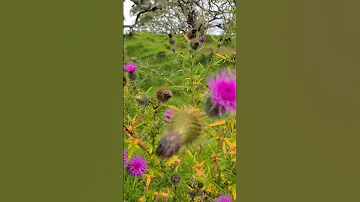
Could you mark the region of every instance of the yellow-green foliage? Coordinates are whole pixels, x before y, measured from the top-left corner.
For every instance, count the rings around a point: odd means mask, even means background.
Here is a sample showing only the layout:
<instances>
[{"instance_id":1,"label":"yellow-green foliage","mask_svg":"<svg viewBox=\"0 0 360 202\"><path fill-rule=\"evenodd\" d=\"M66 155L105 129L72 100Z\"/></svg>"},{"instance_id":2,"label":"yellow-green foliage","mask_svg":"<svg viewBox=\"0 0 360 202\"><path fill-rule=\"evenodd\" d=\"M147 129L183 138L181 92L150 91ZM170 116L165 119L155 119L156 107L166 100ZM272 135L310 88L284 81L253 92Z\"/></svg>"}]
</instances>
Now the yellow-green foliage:
<instances>
[{"instance_id":1,"label":"yellow-green foliage","mask_svg":"<svg viewBox=\"0 0 360 202\"><path fill-rule=\"evenodd\" d=\"M149 161L145 174L138 178L129 175L125 166L124 173L124 199L129 202L146 201L192 201L213 201L221 194L227 194L235 200L236 179L235 175L236 155L236 121L232 113L220 120L202 116L206 107L204 104L209 92L207 87L206 78L217 70L227 67L235 70L235 62L231 57L235 52L235 40L218 46L217 36L206 36L206 41L195 51L190 49L189 42L181 35L174 35L176 52L172 52L168 36L163 34L136 33L132 36L125 36L125 63L133 63L137 65L137 77L135 81L129 80L124 88L124 146L130 160L136 155L140 155ZM169 131L173 131L177 134L183 132L189 135L185 139L197 140L196 144L183 145L177 153L168 159L159 158L155 153L161 138ZM174 123L166 123L163 118L166 109L170 108L176 111L184 106L189 107L186 113L179 113ZM161 88L169 89L172 93L172 97L165 103L158 103L154 93ZM184 117L189 119L181 121Z\"/></svg>"}]
</instances>

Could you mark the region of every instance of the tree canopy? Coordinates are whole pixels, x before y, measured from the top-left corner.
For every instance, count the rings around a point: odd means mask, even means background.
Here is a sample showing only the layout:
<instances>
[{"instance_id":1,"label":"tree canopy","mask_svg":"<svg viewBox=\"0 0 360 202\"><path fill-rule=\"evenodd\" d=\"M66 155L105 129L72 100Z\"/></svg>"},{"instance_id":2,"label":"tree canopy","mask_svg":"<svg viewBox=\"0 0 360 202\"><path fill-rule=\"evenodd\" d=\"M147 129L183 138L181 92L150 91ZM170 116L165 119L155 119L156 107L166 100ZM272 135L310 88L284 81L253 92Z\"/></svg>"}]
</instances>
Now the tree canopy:
<instances>
[{"instance_id":1,"label":"tree canopy","mask_svg":"<svg viewBox=\"0 0 360 202\"><path fill-rule=\"evenodd\" d=\"M229 26L234 27L235 22L236 0L131 0L134 4L130 11L130 16L137 16L133 25L124 25L124 27L140 31L144 31L146 30L155 33L185 33L189 27L196 28L202 33L206 33L217 28L220 31L228 30Z\"/></svg>"}]
</instances>

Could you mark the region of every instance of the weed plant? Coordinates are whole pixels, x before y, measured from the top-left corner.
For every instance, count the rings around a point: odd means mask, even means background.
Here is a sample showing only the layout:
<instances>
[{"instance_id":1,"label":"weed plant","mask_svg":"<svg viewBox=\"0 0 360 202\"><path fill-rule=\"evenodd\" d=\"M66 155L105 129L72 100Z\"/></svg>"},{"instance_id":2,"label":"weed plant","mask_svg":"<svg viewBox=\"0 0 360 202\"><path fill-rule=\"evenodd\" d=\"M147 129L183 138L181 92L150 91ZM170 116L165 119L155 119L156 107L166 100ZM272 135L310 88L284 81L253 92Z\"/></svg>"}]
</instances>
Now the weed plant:
<instances>
[{"instance_id":1,"label":"weed plant","mask_svg":"<svg viewBox=\"0 0 360 202\"><path fill-rule=\"evenodd\" d=\"M124 109L123 113L124 121L124 146L125 150L123 155L124 171L124 199L129 202L144 201L236 201L236 125L234 100L236 100L235 58L235 43L236 37L225 34L222 38L227 38L231 37L231 41L220 40L217 36L206 35L200 41L198 36L190 42L184 35L165 35L145 33L134 33L125 36L124 65ZM230 26L228 33L232 31Z\"/></svg>"}]
</instances>

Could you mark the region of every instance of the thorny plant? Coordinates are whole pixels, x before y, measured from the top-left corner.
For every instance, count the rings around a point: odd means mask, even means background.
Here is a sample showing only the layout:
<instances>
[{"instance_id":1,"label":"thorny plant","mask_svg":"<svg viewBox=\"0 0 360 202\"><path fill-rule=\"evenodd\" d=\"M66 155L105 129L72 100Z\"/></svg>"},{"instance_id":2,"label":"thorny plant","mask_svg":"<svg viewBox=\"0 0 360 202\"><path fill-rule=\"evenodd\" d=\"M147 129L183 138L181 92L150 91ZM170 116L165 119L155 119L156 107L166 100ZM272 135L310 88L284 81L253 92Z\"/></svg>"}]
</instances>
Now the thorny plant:
<instances>
[{"instance_id":1,"label":"thorny plant","mask_svg":"<svg viewBox=\"0 0 360 202\"><path fill-rule=\"evenodd\" d=\"M201 55L208 39L197 37L191 41L184 35L182 39L189 44L188 54L180 54L175 51L175 40L169 35L170 50L177 60L177 74L185 75L185 79L180 82L172 82L176 76L151 67L140 59L135 60L124 53L125 64L124 91L124 135L125 149L123 158L124 168L124 199L129 202L134 201L227 201L236 200L236 125L235 112L236 106L233 101L237 98L234 89L236 85L235 75L235 58L230 56L216 53L225 41L218 42L217 50L208 59L207 64L197 62L197 58ZM138 87L144 79L163 79L168 85L154 90L152 85L146 89ZM220 67L225 61L227 65L225 69ZM228 33L233 33L234 27L230 27ZM199 42L198 47L193 47L195 41ZM222 38L230 38L227 34ZM141 75L148 75L142 79ZM179 102L172 102L178 98Z\"/></svg>"}]
</instances>

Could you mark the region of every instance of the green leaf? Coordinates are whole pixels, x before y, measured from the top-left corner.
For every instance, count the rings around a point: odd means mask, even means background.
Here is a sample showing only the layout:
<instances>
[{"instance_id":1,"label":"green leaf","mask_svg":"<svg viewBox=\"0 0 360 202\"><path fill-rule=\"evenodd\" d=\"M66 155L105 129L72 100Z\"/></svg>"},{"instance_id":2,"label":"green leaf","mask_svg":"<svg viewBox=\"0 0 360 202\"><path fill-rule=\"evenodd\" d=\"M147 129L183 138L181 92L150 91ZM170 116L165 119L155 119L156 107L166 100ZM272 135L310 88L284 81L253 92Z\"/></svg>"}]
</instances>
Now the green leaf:
<instances>
[{"instance_id":1,"label":"green leaf","mask_svg":"<svg viewBox=\"0 0 360 202\"><path fill-rule=\"evenodd\" d=\"M146 91L146 93L150 93L148 92L153 88L151 87Z\"/></svg>"}]
</instances>

